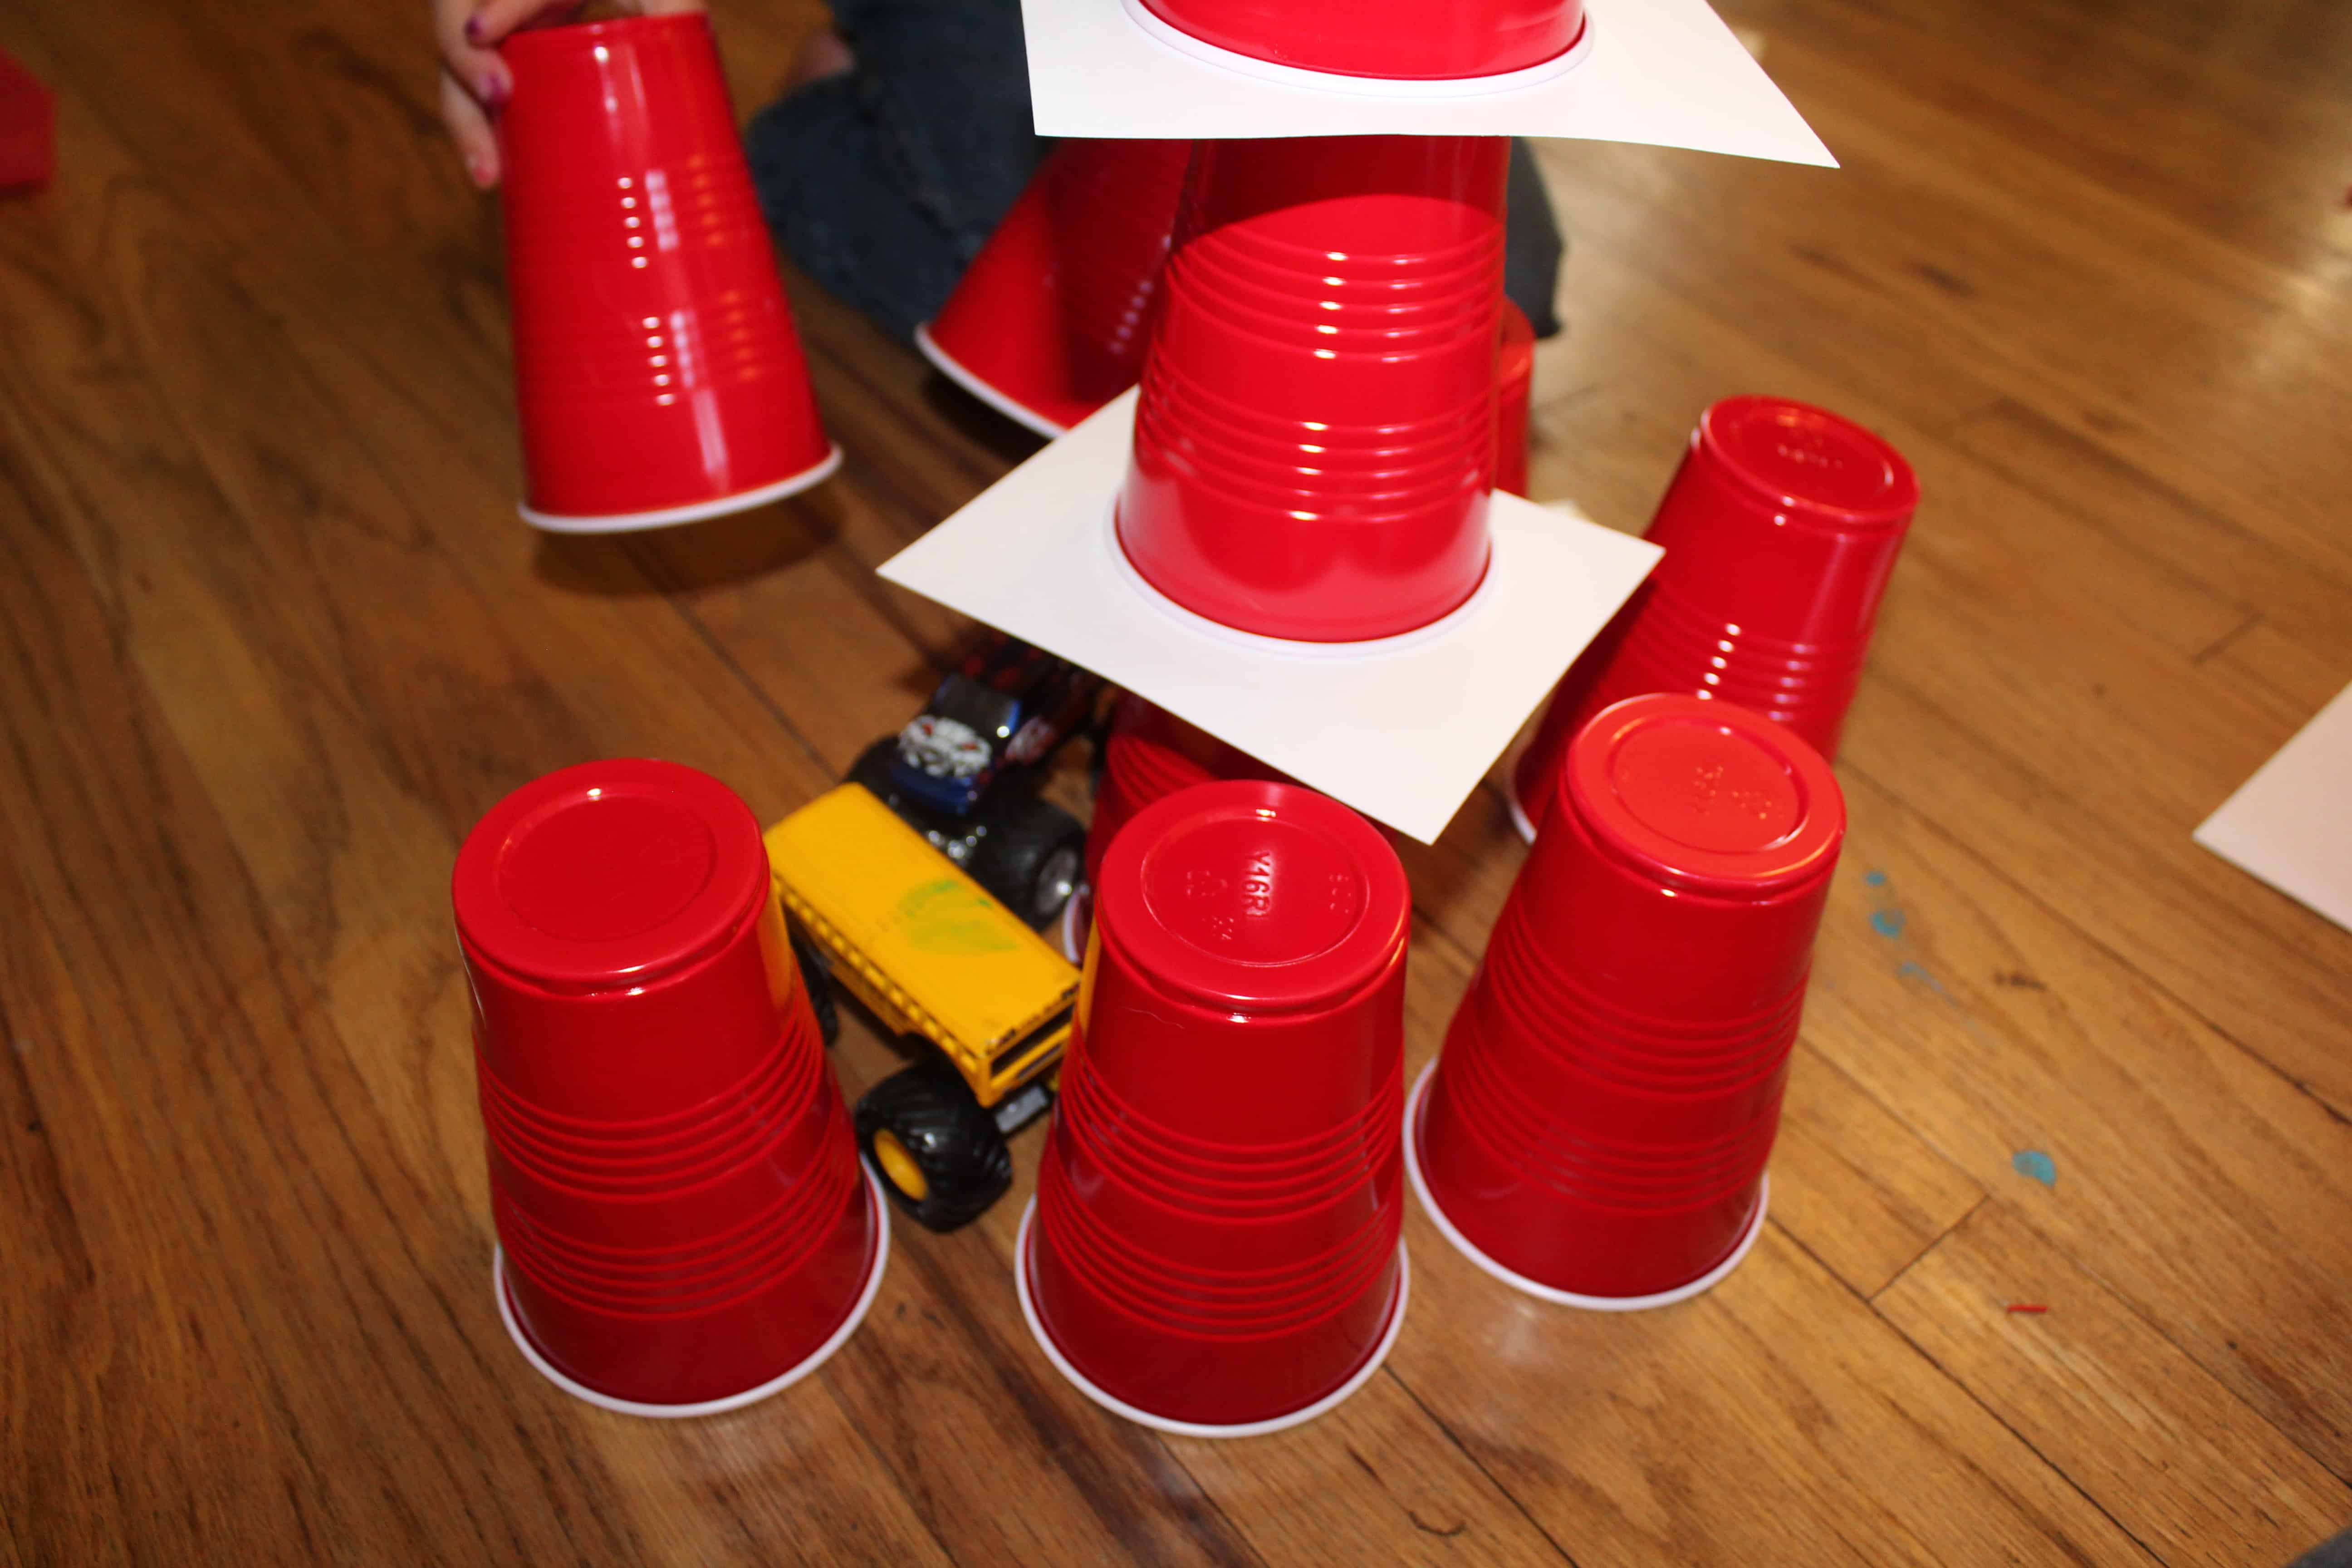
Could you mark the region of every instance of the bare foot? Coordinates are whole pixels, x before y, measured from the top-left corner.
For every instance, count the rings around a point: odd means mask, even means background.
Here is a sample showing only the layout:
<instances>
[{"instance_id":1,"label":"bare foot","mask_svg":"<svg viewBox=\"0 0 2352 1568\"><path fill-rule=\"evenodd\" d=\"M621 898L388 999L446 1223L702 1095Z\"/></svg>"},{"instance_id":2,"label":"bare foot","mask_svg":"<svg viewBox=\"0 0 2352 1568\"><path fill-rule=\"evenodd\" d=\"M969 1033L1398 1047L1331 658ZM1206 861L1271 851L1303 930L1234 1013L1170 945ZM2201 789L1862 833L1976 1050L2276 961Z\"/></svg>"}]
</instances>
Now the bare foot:
<instances>
[{"instance_id":1,"label":"bare foot","mask_svg":"<svg viewBox=\"0 0 2352 1568\"><path fill-rule=\"evenodd\" d=\"M845 39L835 30L826 26L809 35L800 46L786 77L783 89L789 92L822 79L846 73L855 67L855 56Z\"/></svg>"}]
</instances>

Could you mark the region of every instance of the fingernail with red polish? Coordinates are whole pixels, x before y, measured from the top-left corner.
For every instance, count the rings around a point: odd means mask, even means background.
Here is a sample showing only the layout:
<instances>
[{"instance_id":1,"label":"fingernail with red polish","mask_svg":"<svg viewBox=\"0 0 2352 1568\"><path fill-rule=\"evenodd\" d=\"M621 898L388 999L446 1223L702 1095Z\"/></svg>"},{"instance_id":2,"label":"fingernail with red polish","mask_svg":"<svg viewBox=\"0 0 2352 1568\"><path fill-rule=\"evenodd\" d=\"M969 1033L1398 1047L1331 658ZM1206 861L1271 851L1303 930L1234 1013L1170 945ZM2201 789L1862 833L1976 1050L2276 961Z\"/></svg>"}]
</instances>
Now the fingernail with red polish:
<instances>
[{"instance_id":1,"label":"fingernail with red polish","mask_svg":"<svg viewBox=\"0 0 2352 1568\"><path fill-rule=\"evenodd\" d=\"M510 89L506 80L498 74L485 75L482 85L481 96L484 102L491 109L499 109L504 107L508 100Z\"/></svg>"},{"instance_id":2,"label":"fingernail with red polish","mask_svg":"<svg viewBox=\"0 0 2352 1568\"><path fill-rule=\"evenodd\" d=\"M467 18L464 25L464 35L468 42L478 47L481 42L481 26L479 16L474 16Z\"/></svg>"}]
</instances>

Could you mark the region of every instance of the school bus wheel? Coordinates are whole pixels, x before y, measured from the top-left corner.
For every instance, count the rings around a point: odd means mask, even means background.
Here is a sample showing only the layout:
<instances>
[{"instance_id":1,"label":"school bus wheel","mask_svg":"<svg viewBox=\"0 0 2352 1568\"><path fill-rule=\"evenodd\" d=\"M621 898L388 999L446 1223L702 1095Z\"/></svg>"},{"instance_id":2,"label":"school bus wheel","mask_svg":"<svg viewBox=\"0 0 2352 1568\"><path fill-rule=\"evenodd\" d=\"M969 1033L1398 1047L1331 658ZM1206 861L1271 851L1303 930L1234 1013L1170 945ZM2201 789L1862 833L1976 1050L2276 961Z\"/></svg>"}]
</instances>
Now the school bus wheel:
<instances>
[{"instance_id":1,"label":"school bus wheel","mask_svg":"<svg viewBox=\"0 0 2352 1568\"><path fill-rule=\"evenodd\" d=\"M860 1144L899 1207L924 1227L941 1232L956 1229L983 1213L1012 1184L1012 1160L1005 1138L959 1073L941 1058L932 1055L875 1085L858 1102L855 1118Z\"/></svg>"}]
</instances>

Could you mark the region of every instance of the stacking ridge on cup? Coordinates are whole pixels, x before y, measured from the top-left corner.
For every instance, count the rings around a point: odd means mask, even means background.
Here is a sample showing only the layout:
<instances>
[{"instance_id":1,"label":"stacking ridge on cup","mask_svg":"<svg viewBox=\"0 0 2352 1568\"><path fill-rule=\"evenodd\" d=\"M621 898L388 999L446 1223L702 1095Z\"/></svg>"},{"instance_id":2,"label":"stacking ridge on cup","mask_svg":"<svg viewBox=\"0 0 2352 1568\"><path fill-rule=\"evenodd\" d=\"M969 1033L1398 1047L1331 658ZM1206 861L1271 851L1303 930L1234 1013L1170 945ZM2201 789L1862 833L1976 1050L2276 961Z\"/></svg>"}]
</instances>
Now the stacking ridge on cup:
<instances>
[{"instance_id":1,"label":"stacking ridge on cup","mask_svg":"<svg viewBox=\"0 0 2352 1568\"><path fill-rule=\"evenodd\" d=\"M1234 1436L1307 1418L1340 1400L1377 1367L1404 1310L1400 1128L1408 889L1396 855L1367 822L1328 798L1283 784L1233 780L1189 787L1145 807L1120 834L1106 858L1062 1092L1017 1260L1024 1309L1047 1352L1082 1390L1119 1413L1160 1427Z\"/></svg>"},{"instance_id":2,"label":"stacking ridge on cup","mask_svg":"<svg viewBox=\"0 0 2352 1568\"><path fill-rule=\"evenodd\" d=\"M1179 33L1228 52L1298 69L1400 80L1461 79L1501 75L1536 68L1566 53L1578 40L1585 25L1582 0L1413 0L1369 5L1356 0L1129 0Z\"/></svg>"},{"instance_id":3,"label":"stacking ridge on cup","mask_svg":"<svg viewBox=\"0 0 2352 1568\"><path fill-rule=\"evenodd\" d=\"M1230 628L1291 640L1347 643L1409 632L1446 616L1475 591L1488 563L1487 499L1494 477L1506 141L1490 137L1349 137L1199 143L1192 163L1141 385L1131 461L1117 505L1117 538L1140 577L1181 606Z\"/></svg>"},{"instance_id":4,"label":"stacking ridge on cup","mask_svg":"<svg viewBox=\"0 0 2352 1568\"><path fill-rule=\"evenodd\" d=\"M584 764L544 776L493 806L461 847L452 888L458 937L473 994L478 1082L487 1140L501 1310L524 1352L564 1386L603 1405L650 1414L698 1414L771 1393L822 1361L861 1317L886 1259L887 1221L861 1173L850 1123L782 924L757 825L748 808L715 779L674 763L626 759Z\"/></svg>"},{"instance_id":5,"label":"stacking ridge on cup","mask_svg":"<svg viewBox=\"0 0 2352 1568\"><path fill-rule=\"evenodd\" d=\"M1194 784L1233 779L1289 782L1283 774L1132 693L1122 695L1113 710L1101 783L1096 797L1086 849L1087 880L1098 883L1104 858L1117 835L1136 814L1157 800Z\"/></svg>"},{"instance_id":6,"label":"stacking ridge on cup","mask_svg":"<svg viewBox=\"0 0 2352 1568\"><path fill-rule=\"evenodd\" d=\"M973 262L936 319L917 331L919 346L945 374L1007 416L1046 436L1059 436L1138 382L1143 363L1150 322L1192 146L1184 141L1087 140L1063 141L1048 157Z\"/></svg>"},{"instance_id":7,"label":"stacking ridge on cup","mask_svg":"<svg viewBox=\"0 0 2352 1568\"><path fill-rule=\"evenodd\" d=\"M821 426L765 225L757 205L706 17L686 14L519 31L500 47L515 85L498 123L505 171L501 193L527 521L560 531L604 531L677 523L769 501L822 479L838 461Z\"/></svg>"},{"instance_id":8,"label":"stacking ridge on cup","mask_svg":"<svg viewBox=\"0 0 2352 1568\"><path fill-rule=\"evenodd\" d=\"M1537 1294L1589 1304L1647 1304L1704 1283L1736 1261L1762 1222L1763 1184L1818 926L1843 831L1843 802L1829 766L1795 732L1743 709L1683 695L1654 694L1622 701L1596 715L1573 741L1549 822L1507 899L1483 961L1407 1118L1415 1179L1440 1227L1481 1266Z\"/></svg>"},{"instance_id":9,"label":"stacking ridge on cup","mask_svg":"<svg viewBox=\"0 0 2352 1568\"><path fill-rule=\"evenodd\" d=\"M1784 399L1746 395L1725 400L1706 410L1646 536L1666 552L1651 577L1561 680L1535 739L1517 765L1514 789L1528 831L1541 825L1570 739L1602 707L1641 692L1670 690L1737 703L1790 726L1826 758L1834 759L1847 710L1857 689L1879 606L1918 500L1916 476L1898 452L1873 433L1830 412Z\"/></svg>"}]
</instances>

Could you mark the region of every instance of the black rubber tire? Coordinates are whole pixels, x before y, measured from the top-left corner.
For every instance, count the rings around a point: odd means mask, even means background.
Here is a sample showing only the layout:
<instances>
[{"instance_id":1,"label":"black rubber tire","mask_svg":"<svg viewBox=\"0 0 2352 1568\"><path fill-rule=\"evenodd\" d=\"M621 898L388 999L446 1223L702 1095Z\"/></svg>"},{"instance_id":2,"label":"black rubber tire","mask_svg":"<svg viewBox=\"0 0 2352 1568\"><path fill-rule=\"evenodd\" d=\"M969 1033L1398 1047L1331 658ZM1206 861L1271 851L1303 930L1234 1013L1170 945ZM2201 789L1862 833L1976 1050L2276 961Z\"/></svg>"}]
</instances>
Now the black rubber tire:
<instances>
[{"instance_id":1,"label":"black rubber tire","mask_svg":"<svg viewBox=\"0 0 2352 1568\"><path fill-rule=\"evenodd\" d=\"M802 931L794 926L789 930L790 942L823 1043L828 1049L836 1043L840 1031L839 1011L829 976L829 964L820 949Z\"/></svg>"},{"instance_id":2,"label":"black rubber tire","mask_svg":"<svg viewBox=\"0 0 2352 1568\"><path fill-rule=\"evenodd\" d=\"M980 1106L966 1081L936 1052L877 1084L857 1103L855 1119L859 1145L896 1205L917 1223L935 1232L950 1232L977 1218L1011 1187L1013 1165L1007 1142L988 1111ZM922 1199L913 1199L898 1188L873 1151L875 1135L885 1130L895 1135L921 1171L929 1190Z\"/></svg>"},{"instance_id":3,"label":"black rubber tire","mask_svg":"<svg viewBox=\"0 0 2352 1568\"><path fill-rule=\"evenodd\" d=\"M986 831L965 868L985 889L1034 929L1040 929L1057 918L1083 874L1086 829L1075 817L1052 803L1033 797L1020 800L1001 814L991 814Z\"/></svg>"}]
</instances>

